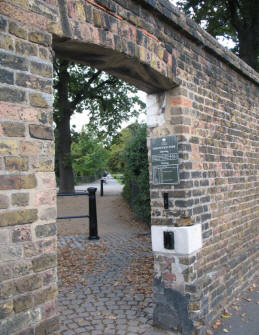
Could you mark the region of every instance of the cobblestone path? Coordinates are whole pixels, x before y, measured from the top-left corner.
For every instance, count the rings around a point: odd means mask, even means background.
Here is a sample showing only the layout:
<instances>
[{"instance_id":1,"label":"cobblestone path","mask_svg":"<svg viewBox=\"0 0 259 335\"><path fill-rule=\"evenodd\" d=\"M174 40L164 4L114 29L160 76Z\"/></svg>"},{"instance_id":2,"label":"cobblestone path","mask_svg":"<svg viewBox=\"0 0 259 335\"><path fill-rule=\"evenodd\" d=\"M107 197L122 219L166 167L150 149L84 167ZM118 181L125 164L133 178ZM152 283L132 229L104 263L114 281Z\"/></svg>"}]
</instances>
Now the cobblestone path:
<instances>
[{"instance_id":1,"label":"cobblestone path","mask_svg":"<svg viewBox=\"0 0 259 335\"><path fill-rule=\"evenodd\" d=\"M151 250L150 233L146 231L107 233L98 241L89 241L85 235L79 235L60 237L58 242L59 258L58 274L59 278L59 304L62 335L84 334L95 335L109 334L124 335L137 335L151 332L152 312L152 290L153 260Z\"/></svg>"}]
</instances>

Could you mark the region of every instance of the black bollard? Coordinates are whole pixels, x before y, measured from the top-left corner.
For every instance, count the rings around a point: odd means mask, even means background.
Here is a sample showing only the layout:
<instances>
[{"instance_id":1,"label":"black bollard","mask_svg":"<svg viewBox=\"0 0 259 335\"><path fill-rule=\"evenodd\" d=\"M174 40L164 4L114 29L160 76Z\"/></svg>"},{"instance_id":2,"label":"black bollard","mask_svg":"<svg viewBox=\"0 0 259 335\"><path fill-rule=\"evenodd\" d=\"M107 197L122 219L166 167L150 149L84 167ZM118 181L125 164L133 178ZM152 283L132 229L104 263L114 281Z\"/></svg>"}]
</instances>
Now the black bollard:
<instances>
[{"instance_id":1,"label":"black bollard","mask_svg":"<svg viewBox=\"0 0 259 335\"><path fill-rule=\"evenodd\" d=\"M98 234L97 221L96 202L96 192L97 188L91 187L87 189L87 190L89 194L89 240L98 240L99 238Z\"/></svg>"},{"instance_id":2,"label":"black bollard","mask_svg":"<svg viewBox=\"0 0 259 335\"><path fill-rule=\"evenodd\" d=\"M103 196L103 185L104 181L102 178L100 181L101 186L100 184L101 187L100 188L100 195Z\"/></svg>"}]
</instances>

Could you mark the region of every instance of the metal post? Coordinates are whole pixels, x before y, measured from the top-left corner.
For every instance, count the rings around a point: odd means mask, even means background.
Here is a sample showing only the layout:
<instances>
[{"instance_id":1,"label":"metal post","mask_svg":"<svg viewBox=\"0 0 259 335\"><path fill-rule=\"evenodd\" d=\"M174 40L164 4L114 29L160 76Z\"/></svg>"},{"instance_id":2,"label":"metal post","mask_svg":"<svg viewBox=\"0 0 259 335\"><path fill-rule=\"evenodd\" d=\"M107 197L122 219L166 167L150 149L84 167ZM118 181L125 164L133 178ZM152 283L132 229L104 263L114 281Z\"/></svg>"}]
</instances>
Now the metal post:
<instances>
[{"instance_id":1,"label":"metal post","mask_svg":"<svg viewBox=\"0 0 259 335\"><path fill-rule=\"evenodd\" d=\"M103 185L104 181L102 178L100 181L101 185L100 190L100 195L103 196Z\"/></svg>"},{"instance_id":2,"label":"metal post","mask_svg":"<svg viewBox=\"0 0 259 335\"><path fill-rule=\"evenodd\" d=\"M97 188L91 187L87 189L87 190L89 194L89 240L98 240L99 238L98 234L97 221L96 202L96 192Z\"/></svg>"}]
</instances>

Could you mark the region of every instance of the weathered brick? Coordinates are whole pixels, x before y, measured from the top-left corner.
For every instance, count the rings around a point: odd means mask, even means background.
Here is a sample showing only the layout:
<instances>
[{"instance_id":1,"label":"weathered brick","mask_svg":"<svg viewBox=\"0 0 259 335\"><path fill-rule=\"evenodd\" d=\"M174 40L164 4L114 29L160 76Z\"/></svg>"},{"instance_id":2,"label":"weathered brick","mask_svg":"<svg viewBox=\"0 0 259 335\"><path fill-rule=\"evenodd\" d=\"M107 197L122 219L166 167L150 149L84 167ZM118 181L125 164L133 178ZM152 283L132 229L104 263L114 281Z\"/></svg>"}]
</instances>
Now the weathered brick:
<instances>
[{"instance_id":1,"label":"weathered brick","mask_svg":"<svg viewBox=\"0 0 259 335\"><path fill-rule=\"evenodd\" d=\"M3 227L5 226L20 225L32 223L36 221L38 217L37 214L37 209L23 209L25 210L20 210L8 211L0 214L0 226Z\"/></svg>"},{"instance_id":2,"label":"weathered brick","mask_svg":"<svg viewBox=\"0 0 259 335\"><path fill-rule=\"evenodd\" d=\"M59 321L58 317L53 317L55 318L44 320L46 321L41 322L39 326L36 327L35 331L35 335L42 335L49 334L53 334L57 331L59 330Z\"/></svg>"},{"instance_id":3,"label":"weathered brick","mask_svg":"<svg viewBox=\"0 0 259 335\"><path fill-rule=\"evenodd\" d=\"M42 256L42 254L50 254L56 252L56 239L54 238L46 240L41 240L34 242L28 242L23 245L24 249L24 253L25 257Z\"/></svg>"},{"instance_id":4,"label":"weathered brick","mask_svg":"<svg viewBox=\"0 0 259 335\"><path fill-rule=\"evenodd\" d=\"M21 40L17 40L16 42L15 40L15 49L16 53L29 56L29 55L33 56L37 56L38 50L37 51L37 46L31 43L26 42Z\"/></svg>"},{"instance_id":5,"label":"weathered brick","mask_svg":"<svg viewBox=\"0 0 259 335\"><path fill-rule=\"evenodd\" d=\"M24 124L17 122L2 122L1 125L4 135L8 137L25 137L25 128Z\"/></svg>"},{"instance_id":6,"label":"weathered brick","mask_svg":"<svg viewBox=\"0 0 259 335\"><path fill-rule=\"evenodd\" d=\"M13 50L13 41L11 37L7 35L1 34L0 35L0 47L1 49L5 49L11 51Z\"/></svg>"},{"instance_id":7,"label":"weathered brick","mask_svg":"<svg viewBox=\"0 0 259 335\"><path fill-rule=\"evenodd\" d=\"M39 257L33 259L32 262L34 272L38 272L49 269L56 266L57 263L56 254L51 254L49 255L43 255Z\"/></svg>"},{"instance_id":8,"label":"weathered brick","mask_svg":"<svg viewBox=\"0 0 259 335\"><path fill-rule=\"evenodd\" d=\"M32 273L32 265L31 261L21 261L20 259L20 261L15 264L14 263L13 270L13 277L16 278L17 278L28 275Z\"/></svg>"},{"instance_id":9,"label":"weathered brick","mask_svg":"<svg viewBox=\"0 0 259 335\"><path fill-rule=\"evenodd\" d=\"M12 233L12 240L14 243L19 242L30 241L32 240L32 236L31 227L29 226L20 226L16 228L15 228Z\"/></svg>"},{"instance_id":10,"label":"weathered brick","mask_svg":"<svg viewBox=\"0 0 259 335\"><path fill-rule=\"evenodd\" d=\"M13 296L16 292L13 282L14 281L9 281L0 284L0 299L8 299Z\"/></svg>"},{"instance_id":11,"label":"weathered brick","mask_svg":"<svg viewBox=\"0 0 259 335\"><path fill-rule=\"evenodd\" d=\"M43 108L47 108L50 107L49 103L43 95L39 93L32 93L28 95L30 96L29 97L31 106Z\"/></svg>"},{"instance_id":12,"label":"weathered brick","mask_svg":"<svg viewBox=\"0 0 259 335\"><path fill-rule=\"evenodd\" d=\"M18 246L12 246L12 245L8 247L6 246L0 247L0 261L3 262L12 261L20 259L22 256L22 247Z\"/></svg>"},{"instance_id":13,"label":"weathered brick","mask_svg":"<svg viewBox=\"0 0 259 335\"><path fill-rule=\"evenodd\" d=\"M42 285L42 279L40 275L38 274L34 274L36 275L28 276L24 277L20 279L17 279L14 283L17 293L25 293L39 289Z\"/></svg>"},{"instance_id":14,"label":"weathered brick","mask_svg":"<svg viewBox=\"0 0 259 335\"><path fill-rule=\"evenodd\" d=\"M5 195L1 195L0 193L0 209L7 209L9 206L9 197Z\"/></svg>"},{"instance_id":15,"label":"weathered brick","mask_svg":"<svg viewBox=\"0 0 259 335\"><path fill-rule=\"evenodd\" d=\"M2 303L0 303L0 319L4 319L5 318L11 314L13 310L13 302L14 301L10 300Z\"/></svg>"},{"instance_id":16,"label":"weathered brick","mask_svg":"<svg viewBox=\"0 0 259 335\"><path fill-rule=\"evenodd\" d=\"M1 15L0 20L0 31L5 31L7 27L7 20L3 17Z\"/></svg>"},{"instance_id":17,"label":"weathered brick","mask_svg":"<svg viewBox=\"0 0 259 335\"><path fill-rule=\"evenodd\" d=\"M31 155L35 155L39 154L40 150L40 148L39 144L32 141L31 142L27 141L21 141L20 144L20 148L21 154L29 156ZM1 147L0 145L0 149L1 151Z\"/></svg>"},{"instance_id":18,"label":"weathered brick","mask_svg":"<svg viewBox=\"0 0 259 335\"><path fill-rule=\"evenodd\" d=\"M12 105L4 104L0 104L0 118L4 119L17 120L19 119L19 107Z\"/></svg>"},{"instance_id":19,"label":"weathered brick","mask_svg":"<svg viewBox=\"0 0 259 335\"><path fill-rule=\"evenodd\" d=\"M18 171L27 171L28 169L28 158L26 157L14 157L10 156L4 158L5 166L6 170L13 171L17 170Z\"/></svg>"},{"instance_id":20,"label":"weathered brick","mask_svg":"<svg viewBox=\"0 0 259 335\"><path fill-rule=\"evenodd\" d=\"M45 77L52 78L52 66L51 66L47 64L35 62L31 62L30 68L31 72L31 73L39 75Z\"/></svg>"},{"instance_id":21,"label":"weathered brick","mask_svg":"<svg viewBox=\"0 0 259 335\"><path fill-rule=\"evenodd\" d=\"M15 84L14 83L14 76L13 72L3 69L0 69L0 82L3 83L11 85Z\"/></svg>"},{"instance_id":22,"label":"weathered brick","mask_svg":"<svg viewBox=\"0 0 259 335\"><path fill-rule=\"evenodd\" d=\"M50 127L43 126L39 125L29 125L29 128L30 136L34 138L49 140L53 140L53 129Z\"/></svg>"},{"instance_id":23,"label":"weathered brick","mask_svg":"<svg viewBox=\"0 0 259 335\"><path fill-rule=\"evenodd\" d=\"M37 183L36 179L34 174L31 174L27 175L0 175L0 189L4 190L21 189L31 189L36 187Z\"/></svg>"},{"instance_id":24,"label":"weathered brick","mask_svg":"<svg viewBox=\"0 0 259 335\"><path fill-rule=\"evenodd\" d=\"M50 46L51 44L51 35L49 34L47 34L41 31L40 31L33 30L29 32L29 34L28 39L32 42L46 46Z\"/></svg>"},{"instance_id":25,"label":"weathered brick","mask_svg":"<svg viewBox=\"0 0 259 335\"><path fill-rule=\"evenodd\" d=\"M9 33L10 33L20 38L25 39L27 38L27 32L26 27L25 27L20 24L15 23L17 22L11 22L13 21L9 22Z\"/></svg>"},{"instance_id":26,"label":"weathered brick","mask_svg":"<svg viewBox=\"0 0 259 335\"><path fill-rule=\"evenodd\" d=\"M52 81L50 80L46 80L35 76L22 73L17 73L16 76L16 85L27 88L29 88L42 91L43 92L51 94L52 92Z\"/></svg>"},{"instance_id":27,"label":"weathered brick","mask_svg":"<svg viewBox=\"0 0 259 335\"><path fill-rule=\"evenodd\" d=\"M9 265L8 263L8 265L4 264L5 265L0 265L0 282L1 282L11 279L13 274L12 275L12 270Z\"/></svg>"},{"instance_id":28,"label":"weathered brick","mask_svg":"<svg viewBox=\"0 0 259 335\"><path fill-rule=\"evenodd\" d=\"M13 207L14 206L23 207L28 205L29 203L29 193L13 193L11 199Z\"/></svg>"},{"instance_id":29,"label":"weathered brick","mask_svg":"<svg viewBox=\"0 0 259 335\"><path fill-rule=\"evenodd\" d=\"M4 67L8 67L13 69L25 71L28 69L28 61L23 57L19 57L14 55L3 53L5 52L0 52L1 65Z\"/></svg>"},{"instance_id":30,"label":"weathered brick","mask_svg":"<svg viewBox=\"0 0 259 335\"><path fill-rule=\"evenodd\" d=\"M25 92L14 88L6 87L0 87L0 100L3 101L8 102L19 103L23 104L26 103L26 97Z\"/></svg>"},{"instance_id":31,"label":"weathered brick","mask_svg":"<svg viewBox=\"0 0 259 335\"><path fill-rule=\"evenodd\" d=\"M33 305L33 299L32 295L25 295L23 296L19 296L21 297L14 298L13 304L13 308L16 313L18 313L26 310L31 308Z\"/></svg>"},{"instance_id":32,"label":"weathered brick","mask_svg":"<svg viewBox=\"0 0 259 335\"><path fill-rule=\"evenodd\" d=\"M45 237L54 236L56 233L56 225L55 223L52 223L48 224L40 225L36 226L35 230L36 234L36 237L41 238Z\"/></svg>"},{"instance_id":33,"label":"weathered brick","mask_svg":"<svg viewBox=\"0 0 259 335\"><path fill-rule=\"evenodd\" d=\"M21 189L31 189L36 187L37 186L37 182L36 178L34 174L31 174L27 175L22 175L21 178Z\"/></svg>"},{"instance_id":34,"label":"weathered brick","mask_svg":"<svg viewBox=\"0 0 259 335\"><path fill-rule=\"evenodd\" d=\"M42 304L47 301L55 299L57 297L58 291L57 286L51 286L53 287L49 287L37 292L38 293L34 294L34 300L36 305L38 305Z\"/></svg>"}]
</instances>

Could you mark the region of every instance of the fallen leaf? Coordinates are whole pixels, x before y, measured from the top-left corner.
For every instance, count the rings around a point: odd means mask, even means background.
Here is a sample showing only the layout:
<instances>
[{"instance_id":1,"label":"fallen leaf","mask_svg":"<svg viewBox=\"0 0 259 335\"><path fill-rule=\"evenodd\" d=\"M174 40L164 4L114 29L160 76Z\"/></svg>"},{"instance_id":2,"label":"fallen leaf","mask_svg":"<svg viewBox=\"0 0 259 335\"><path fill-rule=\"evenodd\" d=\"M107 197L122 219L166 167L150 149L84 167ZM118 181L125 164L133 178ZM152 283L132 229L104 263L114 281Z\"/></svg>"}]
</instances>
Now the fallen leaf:
<instances>
[{"instance_id":1,"label":"fallen leaf","mask_svg":"<svg viewBox=\"0 0 259 335\"><path fill-rule=\"evenodd\" d=\"M244 318L248 315L245 313L241 314L242 317Z\"/></svg>"},{"instance_id":2,"label":"fallen leaf","mask_svg":"<svg viewBox=\"0 0 259 335\"><path fill-rule=\"evenodd\" d=\"M233 315L231 313L225 312L221 315L221 317L226 319L231 317Z\"/></svg>"},{"instance_id":3,"label":"fallen leaf","mask_svg":"<svg viewBox=\"0 0 259 335\"><path fill-rule=\"evenodd\" d=\"M229 333L229 332L225 327L223 330L224 333Z\"/></svg>"},{"instance_id":4,"label":"fallen leaf","mask_svg":"<svg viewBox=\"0 0 259 335\"><path fill-rule=\"evenodd\" d=\"M214 323L216 324L213 324L212 328L213 326L213 329L217 329L221 324L221 322L222 321L218 320Z\"/></svg>"}]
</instances>

